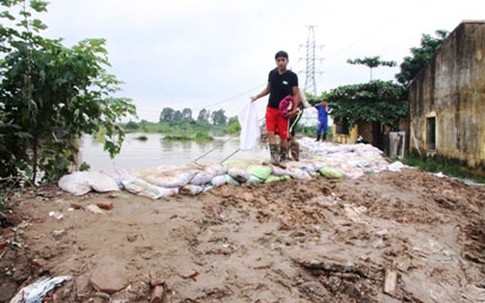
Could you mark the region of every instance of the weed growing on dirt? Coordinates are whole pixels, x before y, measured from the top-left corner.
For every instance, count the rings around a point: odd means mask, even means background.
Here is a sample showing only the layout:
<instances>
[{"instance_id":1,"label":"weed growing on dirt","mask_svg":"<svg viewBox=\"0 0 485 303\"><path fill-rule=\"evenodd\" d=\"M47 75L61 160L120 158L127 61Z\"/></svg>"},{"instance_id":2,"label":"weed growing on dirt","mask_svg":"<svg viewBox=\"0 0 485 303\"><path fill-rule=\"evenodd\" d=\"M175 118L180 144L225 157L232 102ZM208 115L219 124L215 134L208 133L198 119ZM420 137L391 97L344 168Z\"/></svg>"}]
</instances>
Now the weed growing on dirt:
<instances>
[{"instance_id":1,"label":"weed growing on dirt","mask_svg":"<svg viewBox=\"0 0 485 303\"><path fill-rule=\"evenodd\" d=\"M456 160L453 160L441 157L423 157L416 154L410 154L404 158L402 162L407 165L420 168L426 171L436 173L441 172L446 175L459 178L463 178L470 179L478 183L485 183L485 176L483 170L474 170L470 168Z\"/></svg>"}]
</instances>

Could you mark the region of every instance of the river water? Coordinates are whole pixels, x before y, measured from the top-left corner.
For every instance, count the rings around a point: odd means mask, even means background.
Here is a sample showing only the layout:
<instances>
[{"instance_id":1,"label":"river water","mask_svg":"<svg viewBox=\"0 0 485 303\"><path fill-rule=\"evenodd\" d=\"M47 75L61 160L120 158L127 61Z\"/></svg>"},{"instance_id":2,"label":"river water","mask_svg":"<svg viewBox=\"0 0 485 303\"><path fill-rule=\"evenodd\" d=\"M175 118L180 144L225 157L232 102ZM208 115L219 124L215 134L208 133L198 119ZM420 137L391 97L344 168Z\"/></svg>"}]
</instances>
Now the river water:
<instances>
[{"instance_id":1,"label":"river water","mask_svg":"<svg viewBox=\"0 0 485 303\"><path fill-rule=\"evenodd\" d=\"M164 134L138 133L130 133L126 135L121 151L114 159L110 159L108 151L103 151L103 144L96 141L90 136L84 136L81 141L80 148L80 160L89 164L92 170L101 171L105 171L117 169L124 169L131 170L141 168L151 168L159 166L181 166L189 164L195 161L202 164L219 163L226 159L230 160L241 159L264 159L269 158L269 152L265 144L261 144L250 151L239 151L239 137L215 137L215 140L206 143L169 141L163 141ZM143 141L136 139L142 135L146 136L149 140Z\"/></svg>"}]
</instances>

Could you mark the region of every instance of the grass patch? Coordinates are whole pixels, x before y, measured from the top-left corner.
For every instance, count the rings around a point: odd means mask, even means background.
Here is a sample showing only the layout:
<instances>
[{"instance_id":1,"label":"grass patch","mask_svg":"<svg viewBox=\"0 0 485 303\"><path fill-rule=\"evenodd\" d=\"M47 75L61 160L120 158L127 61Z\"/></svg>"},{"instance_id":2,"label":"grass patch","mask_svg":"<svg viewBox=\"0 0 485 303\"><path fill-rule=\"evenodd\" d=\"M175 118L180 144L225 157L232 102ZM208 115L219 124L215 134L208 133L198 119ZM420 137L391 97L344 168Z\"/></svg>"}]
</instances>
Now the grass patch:
<instances>
[{"instance_id":1,"label":"grass patch","mask_svg":"<svg viewBox=\"0 0 485 303\"><path fill-rule=\"evenodd\" d=\"M196 135L182 134L177 134L167 135L162 139L165 141L177 141L186 142L190 141L201 142L209 142L215 139L207 133L208 132L199 131L194 134Z\"/></svg>"},{"instance_id":2,"label":"grass patch","mask_svg":"<svg viewBox=\"0 0 485 303\"><path fill-rule=\"evenodd\" d=\"M457 160L453 160L441 157L422 157L416 154L410 154L403 159L403 163L409 166L418 167L426 171L436 173L441 172L446 175L459 178L470 179L478 183L485 183L485 176L483 170L477 169L473 169L465 165Z\"/></svg>"},{"instance_id":3,"label":"grass patch","mask_svg":"<svg viewBox=\"0 0 485 303\"><path fill-rule=\"evenodd\" d=\"M192 141L192 137L187 135L167 135L162 139L165 141Z\"/></svg>"},{"instance_id":4,"label":"grass patch","mask_svg":"<svg viewBox=\"0 0 485 303\"><path fill-rule=\"evenodd\" d=\"M149 138L145 135L141 135L135 138L135 139L139 141L147 141L148 139Z\"/></svg>"}]
</instances>

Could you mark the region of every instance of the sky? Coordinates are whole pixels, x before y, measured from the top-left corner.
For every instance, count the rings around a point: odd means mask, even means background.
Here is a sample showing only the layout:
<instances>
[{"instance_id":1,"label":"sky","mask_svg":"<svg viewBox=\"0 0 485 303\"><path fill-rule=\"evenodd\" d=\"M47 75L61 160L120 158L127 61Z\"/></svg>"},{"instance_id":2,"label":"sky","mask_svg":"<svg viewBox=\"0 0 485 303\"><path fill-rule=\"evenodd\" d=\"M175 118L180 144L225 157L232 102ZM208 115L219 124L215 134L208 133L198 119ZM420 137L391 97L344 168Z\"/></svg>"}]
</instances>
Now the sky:
<instances>
[{"instance_id":1,"label":"sky","mask_svg":"<svg viewBox=\"0 0 485 303\"><path fill-rule=\"evenodd\" d=\"M49 0L48 13L40 17L49 26L45 36L62 39L67 48L86 38L105 38L110 66L107 71L124 82L120 96L131 98L137 107L138 120L158 121L160 113L165 106L178 110L191 107L194 119L202 108L211 111L223 109L228 117L235 116L249 104L251 97L265 88L269 71L275 67L274 54L281 49L289 53L289 68L298 74L301 88L305 89L307 56L306 47L312 25L315 44L315 75L317 94L343 85L368 82L370 78L368 67L346 63L347 59L381 56L381 60L402 62L403 58L410 55L410 48L419 47L422 34L434 35L436 30L452 31L464 20L485 20L485 1L481 0L393 0L299 0L248 0L242 1L202 0ZM373 70L373 79L393 80L400 67L380 67ZM261 117L267 103L267 97L256 101Z\"/></svg>"}]
</instances>

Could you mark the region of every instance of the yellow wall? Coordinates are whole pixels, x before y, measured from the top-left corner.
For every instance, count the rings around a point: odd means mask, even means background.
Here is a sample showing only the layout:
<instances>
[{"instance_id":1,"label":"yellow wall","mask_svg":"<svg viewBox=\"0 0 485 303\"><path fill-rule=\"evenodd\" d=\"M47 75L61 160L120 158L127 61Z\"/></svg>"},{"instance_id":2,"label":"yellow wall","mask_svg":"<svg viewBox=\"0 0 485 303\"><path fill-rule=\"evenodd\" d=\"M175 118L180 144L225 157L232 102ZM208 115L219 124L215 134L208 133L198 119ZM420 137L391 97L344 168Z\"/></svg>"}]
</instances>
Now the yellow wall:
<instances>
[{"instance_id":1,"label":"yellow wall","mask_svg":"<svg viewBox=\"0 0 485 303\"><path fill-rule=\"evenodd\" d=\"M485 167L485 21L468 21L460 24L443 43L437 53L411 83L409 90L410 114L410 149L425 155L437 155L462 161L473 167ZM434 117L435 121L435 148L431 149L429 144L430 134L428 120Z\"/></svg>"}]
</instances>

